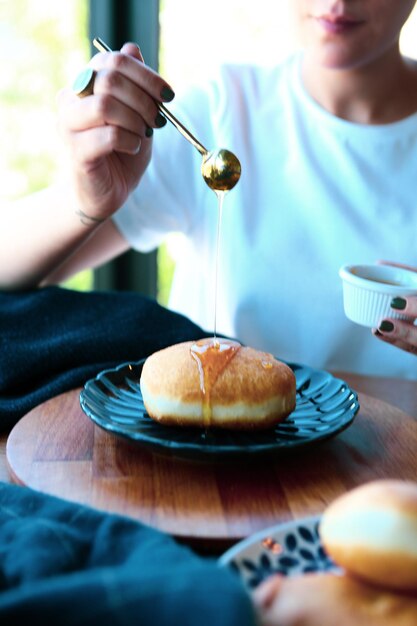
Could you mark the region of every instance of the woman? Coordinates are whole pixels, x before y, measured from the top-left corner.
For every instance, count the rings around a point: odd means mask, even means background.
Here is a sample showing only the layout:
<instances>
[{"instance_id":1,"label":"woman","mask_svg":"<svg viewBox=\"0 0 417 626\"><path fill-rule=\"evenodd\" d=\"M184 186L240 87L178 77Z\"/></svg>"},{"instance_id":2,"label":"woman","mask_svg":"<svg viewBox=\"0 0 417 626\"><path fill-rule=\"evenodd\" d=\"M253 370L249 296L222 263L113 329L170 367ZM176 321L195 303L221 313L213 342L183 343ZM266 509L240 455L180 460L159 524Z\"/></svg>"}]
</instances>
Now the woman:
<instances>
[{"instance_id":1,"label":"woman","mask_svg":"<svg viewBox=\"0 0 417 626\"><path fill-rule=\"evenodd\" d=\"M284 358L328 369L344 369L361 373L417 377L414 355L392 350L344 318L338 268L348 262L370 262L383 257L417 267L415 240L417 214L414 210L415 150L417 135L417 63L400 55L399 42L400 31L416 0L297 0L294 4L305 50L276 68L224 67L216 81L186 95L176 113L208 147L227 147L237 154L242 163L242 179L225 200L218 288L217 330ZM201 180L199 154L169 125L152 139L153 130L166 124L155 103L172 101L174 94L168 83L144 65L138 47L127 43L119 53L96 54L89 64L96 71L93 94L80 100L69 88L60 95L60 124L71 154L68 180L25 202L21 208L8 216L1 249L5 259L0 277L2 288L19 288L56 282L85 267L96 266L132 247L146 252L159 244L169 232L178 231L185 235L169 304L206 328L213 328L213 281L217 219L216 198ZM405 323L386 319L374 335L411 353L417 348L417 327ZM416 299L408 298L405 311L417 318Z\"/></svg>"}]
</instances>

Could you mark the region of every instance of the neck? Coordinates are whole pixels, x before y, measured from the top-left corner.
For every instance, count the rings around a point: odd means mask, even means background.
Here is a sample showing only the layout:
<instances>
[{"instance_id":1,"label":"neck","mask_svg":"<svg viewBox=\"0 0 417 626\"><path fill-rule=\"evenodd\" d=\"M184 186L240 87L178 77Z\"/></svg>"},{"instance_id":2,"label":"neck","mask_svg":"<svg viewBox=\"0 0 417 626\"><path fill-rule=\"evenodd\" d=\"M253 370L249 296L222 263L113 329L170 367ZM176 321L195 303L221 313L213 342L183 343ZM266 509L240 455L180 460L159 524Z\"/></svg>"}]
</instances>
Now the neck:
<instances>
[{"instance_id":1,"label":"neck","mask_svg":"<svg viewBox=\"0 0 417 626\"><path fill-rule=\"evenodd\" d=\"M330 69L313 63L308 57L304 58L302 68L302 76L305 87L311 96L324 108L334 115L355 123L366 124L384 124L394 122L404 118L417 111L417 64L412 61L401 56L399 51L392 50L383 57L364 66L348 69Z\"/></svg>"}]
</instances>

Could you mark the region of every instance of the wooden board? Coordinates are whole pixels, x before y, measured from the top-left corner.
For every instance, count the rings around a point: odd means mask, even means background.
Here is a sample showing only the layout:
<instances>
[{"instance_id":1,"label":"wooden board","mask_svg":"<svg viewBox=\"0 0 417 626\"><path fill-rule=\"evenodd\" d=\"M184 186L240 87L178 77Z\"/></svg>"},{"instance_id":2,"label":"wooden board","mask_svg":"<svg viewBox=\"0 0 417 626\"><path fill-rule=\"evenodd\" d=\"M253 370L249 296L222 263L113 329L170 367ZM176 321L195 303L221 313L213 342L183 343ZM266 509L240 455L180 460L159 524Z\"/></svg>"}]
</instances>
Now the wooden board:
<instances>
[{"instance_id":1,"label":"wooden board","mask_svg":"<svg viewBox=\"0 0 417 626\"><path fill-rule=\"evenodd\" d=\"M74 390L45 402L22 418L10 433L7 443L7 460L12 480L41 491L102 509L127 515L167 532L196 547L216 551L223 549L255 531L291 519L320 513L336 496L363 482L382 477L416 479L417 420L384 402L360 393L361 409L353 424L336 437L310 448L291 453L276 459L266 458L250 464L209 464L187 461L156 454L101 430L86 417L79 406L79 390Z\"/></svg>"}]
</instances>

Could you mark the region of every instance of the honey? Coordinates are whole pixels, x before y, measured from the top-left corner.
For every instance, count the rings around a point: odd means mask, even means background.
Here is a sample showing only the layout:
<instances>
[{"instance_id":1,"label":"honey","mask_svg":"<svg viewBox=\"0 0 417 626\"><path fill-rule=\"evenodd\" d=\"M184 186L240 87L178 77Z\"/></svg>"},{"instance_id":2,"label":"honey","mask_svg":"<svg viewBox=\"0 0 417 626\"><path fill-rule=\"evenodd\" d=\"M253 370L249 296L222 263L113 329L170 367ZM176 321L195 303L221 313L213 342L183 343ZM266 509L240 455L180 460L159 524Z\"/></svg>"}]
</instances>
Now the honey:
<instances>
[{"instance_id":1,"label":"honey","mask_svg":"<svg viewBox=\"0 0 417 626\"><path fill-rule=\"evenodd\" d=\"M214 274L214 303L213 338L199 341L193 344L190 349L192 358L196 361L198 368L202 401L203 421L205 429L210 427L212 420L212 409L211 396L213 388L219 376L240 348L240 344L235 341L217 338L217 317L218 295L218 280L220 261L220 252L221 230L224 198L227 191L221 190L214 190L217 197L218 205L217 227L216 240Z\"/></svg>"},{"instance_id":2,"label":"honey","mask_svg":"<svg viewBox=\"0 0 417 626\"><path fill-rule=\"evenodd\" d=\"M218 288L218 273L220 262L220 250L221 230L223 211L223 207L224 197L226 192L222 191L217 191L216 194L218 201L218 212L217 225L216 246L215 267L214 288L214 323L213 325L214 339L216 339L217 327L217 310Z\"/></svg>"},{"instance_id":3,"label":"honey","mask_svg":"<svg viewBox=\"0 0 417 626\"><path fill-rule=\"evenodd\" d=\"M235 341L225 339L207 338L199 341L193 344L190 349L191 355L196 362L198 367L202 399L203 419L204 427L207 428L211 425L212 417L211 392L219 376L236 354L240 347L239 343Z\"/></svg>"}]
</instances>

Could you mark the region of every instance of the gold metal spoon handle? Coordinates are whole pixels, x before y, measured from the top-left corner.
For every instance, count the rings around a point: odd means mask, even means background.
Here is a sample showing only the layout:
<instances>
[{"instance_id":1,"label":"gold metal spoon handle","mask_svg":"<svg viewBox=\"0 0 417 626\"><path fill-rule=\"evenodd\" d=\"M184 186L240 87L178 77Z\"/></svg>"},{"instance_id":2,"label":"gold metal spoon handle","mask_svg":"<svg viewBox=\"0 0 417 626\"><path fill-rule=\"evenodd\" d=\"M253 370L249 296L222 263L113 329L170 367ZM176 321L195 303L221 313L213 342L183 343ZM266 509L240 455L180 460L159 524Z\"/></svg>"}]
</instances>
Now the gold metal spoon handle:
<instances>
[{"instance_id":1,"label":"gold metal spoon handle","mask_svg":"<svg viewBox=\"0 0 417 626\"><path fill-rule=\"evenodd\" d=\"M192 134L165 106L161 103L157 103L158 108L160 111L176 128L198 151L202 156L208 155L208 151ZM101 39L97 37L93 39L93 44L100 52L112 52L111 48Z\"/></svg>"}]
</instances>

